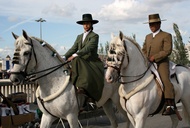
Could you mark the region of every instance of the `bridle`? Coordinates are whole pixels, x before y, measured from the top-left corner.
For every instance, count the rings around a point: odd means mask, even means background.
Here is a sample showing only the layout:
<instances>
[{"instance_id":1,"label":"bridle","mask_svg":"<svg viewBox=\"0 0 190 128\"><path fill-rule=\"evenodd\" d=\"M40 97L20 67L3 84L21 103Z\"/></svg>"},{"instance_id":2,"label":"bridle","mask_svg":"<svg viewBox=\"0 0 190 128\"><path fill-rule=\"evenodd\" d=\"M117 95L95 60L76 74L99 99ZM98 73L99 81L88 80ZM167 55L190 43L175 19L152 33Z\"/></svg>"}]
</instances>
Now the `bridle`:
<instances>
[{"instance_id":1,"label":"bridle","mask_svg":"<svg viewBox=\"0 0 190 128\"><path fill-rule=\"evenodd\" d=\"M17 72L12 72L11 70L11 74L21 74L25 79L27 75L28 77L29 75L27 73L28 66L30 62L32 57L32 52L34 55L34 57L36 65L37 65L37 59L35 50L33 46L33 42L31 38L30 41L31 39L31 43L25 43L25 45L30 45L31 47L31 52L29 52L29 58L26 64L25 70L24 68L23 71ZM13 66L15 64L19 64L19 60L20 56L19 51L20 53L20 49L17 48L15 51L17 52L14 53L13 62L12 60Z\"/></svg>"},{"instance_id":2,"label":"bridle","mask_svg":"<svg viewBox=\"0 0 190 128\"><path fill-rule=\"evenodd\" d=\"M149 63L148 67L147 68L143 73L133 76L125 76L120 73L122 64L123 64L124 58L126 54L127 56L128 63L130 62L127 48L126 43L124 41L126 40L123 40L123 44L125 52L125 54L123 54L121 61L119 65L120 66L111 65L108 63L110 60L113 61L115 60L108 57L107 60L107 67L110 67L116 70L118 74L118 78L117 78L119 83L124 84L126 84L138 81L139 80L144 77L150 68L152 64L153 63ZM121 81L122 76L123 77L138 77L137 79L130 81L128 81L124 82L126 81ZM113 50L108 51L113 54L115 54L117 53ZM139 50L141 54L143 53Z\"/></svg>"},{"instance_id":3,"label":"bridle","mask_svg":"<svg viewBox=\"0 0 190 128\"><path fill-rule=\"evenodd\" d=\"M70 62L71 61L67 61L63 63L49 68L36 72L28 74L27 71L27 69L32 57L32 53L34 56L34 57L36 65L33 67L37 66L37 62L38 63L36 54L33 43L33 41L30 37L31 43L25 43L26 45L30 45L31 47L31 51L33 52L30 52L28 61L27 61L25 69L23 71L15 72L11 72L11 74L18 74L22 75L25 79L25 81L34 81L48 75L57 70L63 66ZM19 56L20 49L16 49L16 52L14 53L13 62L11 63L15 64L19 64L19 60L20 54ZM47 72L45 71L50 71L38 77L35 77L35 75L43 72ZM41 44L44 42L40 42Z\"/></svg>"},{"instance_id":4,"label":"bridle","mask_svg":"<svg viewBox=\"0 0 190 128\"><path fill-rule=\"evenodd\" d=\"M125 51L125 54L122 54L122 59L118 62L120 62L119 66L118 66L114 64L111 64L116 62L112 62L115 61L113 57L112 58L110 57L107 58L107 62L110 62L112 63L110 64L107 63L107 67L110 67L116 70L119 76L120 76L121 66L123 63L125 55L127 56L128 63L129 61L129 57L127 53L127 48L125 44L125 42L123 42ZM116 54L116 52L114 50L116 49L111 49L110 47L109 53L112 54Z\"/></svg>"}]
</instances>

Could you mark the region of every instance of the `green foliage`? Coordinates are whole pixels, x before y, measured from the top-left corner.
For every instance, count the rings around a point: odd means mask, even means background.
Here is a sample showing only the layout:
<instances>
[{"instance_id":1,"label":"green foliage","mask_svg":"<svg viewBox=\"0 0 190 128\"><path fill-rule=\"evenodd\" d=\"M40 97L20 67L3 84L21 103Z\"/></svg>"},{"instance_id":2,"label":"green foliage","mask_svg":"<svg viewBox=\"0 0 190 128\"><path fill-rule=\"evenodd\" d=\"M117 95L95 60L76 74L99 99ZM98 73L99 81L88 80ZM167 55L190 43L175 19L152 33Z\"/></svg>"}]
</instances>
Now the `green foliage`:
<instances>
[{"instance_id":1,"label":"green foliage","mask_svg":"<svg viewBox=\"0 0 190 128\"><path fill-rule=\"evenodd\" d=\"M185 44L183 42L179 29L177 25L177 24L174 23L173 26L173 28L175 32L176 36L174 36L174 49L171 55L170 56L170 60L171 60L177 64L184 65L184 66L189 65L190 61L188 59L188 52L186 48L185 49Z\"/></svg>"},{"instance_id":2,"label":"green foliage","mask_svg":"<svg viewBox=\"0 0 190 128\"><path fill-rule=\"evenodd\" d=\"M99 54L103 54L104 53L104 49L102 43L100 43L100 45Z\"/></svg>"},{"instance_id":3,"label":"green foliage","mask_svg":"<svg viewBox=\"0 0 190 128\"><path fill-rule=\"evenodd\" d=\"M109 46L109 42L107 41L105 45L105 49L106 55L108 54Z\"/></svg>"}]
</instances>

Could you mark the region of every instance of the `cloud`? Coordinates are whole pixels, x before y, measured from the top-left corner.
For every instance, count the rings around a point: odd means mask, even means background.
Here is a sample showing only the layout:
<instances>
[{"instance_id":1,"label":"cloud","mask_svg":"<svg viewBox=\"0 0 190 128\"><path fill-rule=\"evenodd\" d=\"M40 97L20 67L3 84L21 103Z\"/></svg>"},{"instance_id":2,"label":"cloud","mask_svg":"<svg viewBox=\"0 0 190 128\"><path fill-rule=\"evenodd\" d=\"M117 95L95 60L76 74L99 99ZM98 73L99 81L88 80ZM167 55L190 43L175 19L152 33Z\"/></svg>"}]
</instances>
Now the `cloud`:
<instances>
[{"instance_id":1,"label":"cloud","mask_svg":"<svg viewBox=\"0 0 190 128\"><path fill-rule=\"evenodd\" d=\"M11 26L2 32L3 33L4 33L13 29L19 26L20 25L24 24L31 21L32 20L36 18L34 17L31 18L26 20L24 20L22 21L12 26Z\"/></svg>"},{"instance_id":2,"label":"cloud","mask_svg":"<svg viewBox=\"0 0 190 128\"><path fill-rule=\"evenodd\" d=\"M8 19L9 22L15 22L19 21L19 18L14 16L9 16Z\"/></svg>"},{"instance_id":3,"label":"cloud","mask_svg":"<svg viewBox=\"0 0 190 128\"><path fill-rule=\"evenodd\" d=\"M4 58L8 55L12 58L14 50L13 48L5 47L6 48L1 49L3 48L0 48L0 57Z\"/></svg>"},{"instance_id":4,"label":"cloud","mask_svg":"<svg viewBox=\"0 0 190 128\"><path fill-rule=\"evenodd\" d=\"M60 55L64 55L69 48L64 46L60 46L60 44L51 44L54 49L56 49L56 50Z\"/></svg>"},{"instance_id":5,"label":"cloud","mask_svg":"<svg viewBox=\"0 0 190 128\"><path fill-rule=\"evenodd\" d=\"M114 2L110 4L103 5L102 9L98 12L99 19L102 19L106 21L112 21L123 22L133 24L140 22L144 21L147 19L147 15L151 13L159 13L163 14L172 9L172 6L176 5L174 4L179 4L179 2L187 1L185 0L180 0L182 1L176 0L136 0L114 0ZM159 8L162 7L162 9Z\"/></svg>"},{"instance_id":6,"label":"cloud","mask_svg":"<svg viewBox=\"0 0 190 128\"><path fill-rule=\"evenodd\" d=\"M114 2L108 5L104 5L101 10L100 10L98 14L100 19L104 19L106 21L117 21L121 22L125 21L126 22L131 23L131 20L137 22L142 19L142 13L146 12L148 7L147 6L147 5L143 3L136 0L115 0Z\"/></svg>"},{"instance_id":7,"label":"cloud","mask_svg":"<svg viewBox=\"0 0 190 128\"><path fill-rule=\"evenodd\" d=\"M43 9L42 12L44 14L48 14L54 16L56 16L61 17L59 16L64 17L70 17L72 15L75 10L76 12L76 9L74 5L72 4L68 4L64 6L61 6L55 3L56 4L51 4L51 5Z\"/></svg>"},{"instance_id":8,"label":"cloud","mask_svg":"<svg viewBox=\"0 0 190 128\"><path fill-rule=\"evenodd\" d=\"M172 33L173 31L172 24L175 22L180 25L180 29L182 29L186 32L190 31L187 28L190 24L188 17L189 16L183 16L188 10L186 6L188 2L188 0L166 0L168 1L162 0L115 0L111 3L102 5L102 7L99 12L96 13L96 15L100 21L101 24L98 24L100 27L97 28L98 32L105 35L112 33L110 32L118 33L119 30L123 31L125 35L131 35L131 33L133 33L137 35L137 39L139 43L143 42L144 38L145 35L150 32L148 26L142 23L147 22L149 14L158 13L160 14L161 19L167 19L167 21L162 24L163 31L164 30ZM186 35L189 33L181 33ZM181 20L180 17L184 17ZM186 21L186 23L183 22Z\"/></svg>"},{"instance_id":9,"label":"cloud","mask_svg":"<svg viewBox=\"0 0 190 128\"><path fill-rule=\"evenodd\" d=\"M29 24L23 25L33 19L37 19L41 17L47 21L46 28L44 26L44 34L52 33L52 36L46 35L47 41L51 40L51 42L61 42L55 45L55 49L61 54L65 52L71 45L71 43L62 43L65 42L73 42L77 34L69 30L76 30L77 32L81 32L81 27L76 28L75 22L80 19L82 14L88 12L93 14L93 18L99 20L100 22L94 26L94 31L100 35L100 43L104 43L110 40L110 33L112 32L118 34L119 30L123 31L125 35L129 36L133 33L136 34L137 40L139 43L143 42L146 34L150 32L148 27L149 26L142 24L148 20L148 14L155 13L159 13L162 19L168 19L162 25L163 30L168 32L173 33L172 23L178 24L181 31L182 36L186 38L185 40L189 39L189 30L190 20L187 14L189 11L189 0L102 0L92 1L87 5L85 0L76 1L72 0L69 1L65 0L55 0L51 1L43 0L0 0L0 16L4 17L9 19L1 22L4 33L0 35L4 40L10 40L9 36L6 35L9 30L16 28L15 31L24 28L32 31L30 33L35 35L38 31L36 32L39 28L33 30ZM58 25L59 25L55 32L52 28L52 21L54 29ZM8 43L12 41L7 41ZM65 37L66 33L67 37ZM64 37L60 37L64 35Z\"/></svg>"},{"instance_id":10,"label":"cloud","mask_svg":"<svg viewBox=\"0 0 190 128\"><path fill-rule=\"evenodd\" d=\"M77 9L74 4L69 1L57 0L52 1L42 0L18 0L20 1L14 0L5 0L7 1L0 2L0 15L3 16L9 17L8 21L17 21L18 19L22 19L23 21L23 18L28 19L32 18L30 17L35 17L39 18L42 17L46 19L50 22L50 21L57 22L63 21L63 19L65 19L69 17L72 17L73 15L77 10Z\"/></svg>"}]
</instances>

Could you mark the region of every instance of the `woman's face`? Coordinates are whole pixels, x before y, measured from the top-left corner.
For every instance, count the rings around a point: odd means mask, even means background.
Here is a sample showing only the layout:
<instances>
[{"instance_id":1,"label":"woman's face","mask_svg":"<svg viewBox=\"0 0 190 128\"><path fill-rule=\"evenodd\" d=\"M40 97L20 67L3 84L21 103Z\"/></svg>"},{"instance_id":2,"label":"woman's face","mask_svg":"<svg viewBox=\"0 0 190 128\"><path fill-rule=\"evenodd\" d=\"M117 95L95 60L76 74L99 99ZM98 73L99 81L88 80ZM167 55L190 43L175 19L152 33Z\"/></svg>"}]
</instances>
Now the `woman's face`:
<instances>
[{"instance_id":1,"label":"woman's face","mask_svg":"<svg viewBox=\"0 0 190 128\"><path fill-rule=\"evenodd\" d=\"M154 33L155 32L160 29L160 24L162 23L158 22L154 22L156 23L149 23L150 30Z\"/></svg>"},{"instance_id":2,"label":"woman's face","mask_svg":"<svg viewBox=\"0 0 190 128\"><path fill-rule=\"evenodd\" d=\"M83 25L83 27L85 31L86 32L90 30L92 26L92 23L90 22L84 22Z\"/></svg>"}]
</instances>

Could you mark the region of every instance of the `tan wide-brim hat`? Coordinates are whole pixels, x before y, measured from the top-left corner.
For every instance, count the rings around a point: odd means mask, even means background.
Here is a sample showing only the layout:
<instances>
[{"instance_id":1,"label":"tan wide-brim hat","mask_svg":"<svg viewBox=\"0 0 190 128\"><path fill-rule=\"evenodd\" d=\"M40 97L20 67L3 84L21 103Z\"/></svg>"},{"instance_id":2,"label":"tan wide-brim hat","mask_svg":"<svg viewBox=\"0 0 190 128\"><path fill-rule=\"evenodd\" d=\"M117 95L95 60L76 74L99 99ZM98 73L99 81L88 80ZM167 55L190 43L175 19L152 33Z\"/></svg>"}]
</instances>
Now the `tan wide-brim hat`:
<instances>
[{"instance_id":1,"label":"tan wide-brim hat","mask_svg":"<svg viewBox=\"0 0 190 128\"><path fill-rule=\"evenodd\" d=\"M83 14L82 16L82 20L80 21L75 22L81 25L83 25L84 22L92 22L92 24L95 24L99 22L98 20L93 20L92 15L90 14Z\"/></svg>"},{"instance_id":2,"label":"tan wide-brim hat","mask_svg":"<svg viewBox=\"0 0 190 128\"><path fill-rule=\"evenodd\" d=\"M166 19L162 20L160 18L159 14L150 14L148 17L149 21L144 23L145 24L149 23L153 23L157 22L166 21Z\"/></svg>"}]
</instances>

